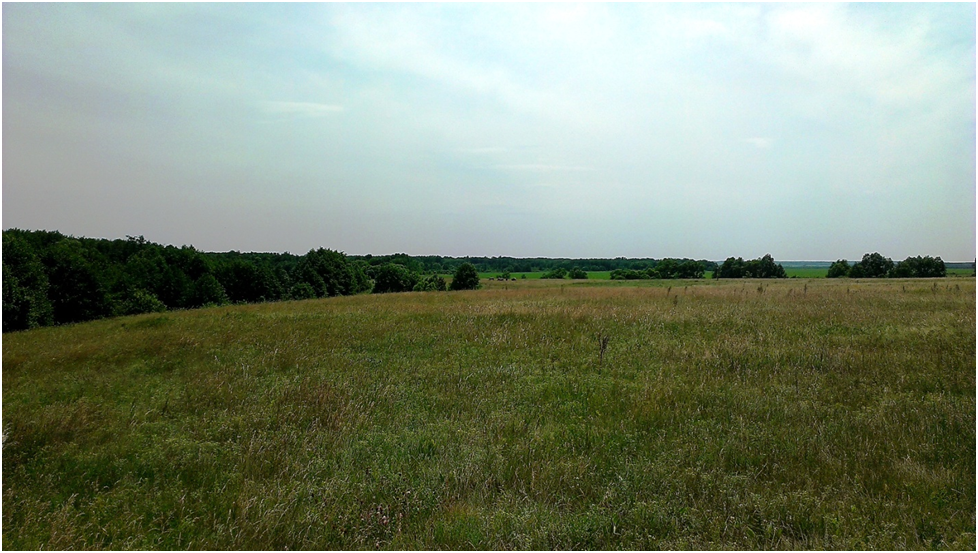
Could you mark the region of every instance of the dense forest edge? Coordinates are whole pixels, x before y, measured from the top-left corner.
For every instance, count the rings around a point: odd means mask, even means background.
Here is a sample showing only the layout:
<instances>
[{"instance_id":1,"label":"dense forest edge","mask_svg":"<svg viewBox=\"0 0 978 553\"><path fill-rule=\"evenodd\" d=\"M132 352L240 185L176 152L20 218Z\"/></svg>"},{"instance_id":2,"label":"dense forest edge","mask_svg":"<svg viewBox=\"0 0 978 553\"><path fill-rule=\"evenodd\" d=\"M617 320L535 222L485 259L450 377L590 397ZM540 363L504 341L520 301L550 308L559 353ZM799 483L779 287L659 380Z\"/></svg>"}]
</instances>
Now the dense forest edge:
<instances>
[{"instance_id":1,"label":"dense forest edge","mask_svg":"<svg viewBox=\"0 0 978 553\"><path fill-rule=\"evenodd\" d=\"M366 293L476 289L479 285L479 273L496 273L508 281L513 273L544 272L542 279L587 279L589 272L610 272L611 280L658 279L701 279L709 271L713 278L786 278L786 271L769 255L752 260L731 257L719 264L710 260L634 258L597 259L413 256L405 254L356 256L320 247L301 255L282 253L202 252L191 246L160 245L141 236L115 240L75 237L55 231L3 230L3 332L79 322L108 317L228 304L307 299ZM828 277L946 277L946 266L940 257L913 257L897 263L874 252L850 266L847 260L839 260L829 267ZM450 284L442 275L453 275Z\"/></svg>"}]
</instances>

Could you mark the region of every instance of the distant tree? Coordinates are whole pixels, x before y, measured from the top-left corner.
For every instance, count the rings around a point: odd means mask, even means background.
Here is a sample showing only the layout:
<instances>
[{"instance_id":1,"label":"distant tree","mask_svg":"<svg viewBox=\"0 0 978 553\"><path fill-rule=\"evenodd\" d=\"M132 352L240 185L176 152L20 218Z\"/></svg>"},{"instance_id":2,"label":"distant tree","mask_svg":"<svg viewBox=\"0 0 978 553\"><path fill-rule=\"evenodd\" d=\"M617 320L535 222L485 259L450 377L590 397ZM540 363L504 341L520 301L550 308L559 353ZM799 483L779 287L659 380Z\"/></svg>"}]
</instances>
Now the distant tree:
<instances>
[{"instance_id":1,"label":"distant tree","mask_svg":"<svg viewBox=\"0 0 978 553\"><path fill-rule=\"evenodd\" d=\"M714 273L714 278L787 278L786 272L781 265L776 263L770 254L763 255L763 257L745 262L742 258L727 258L718 268Z\"/></svg>"},{"instance_id":2,"label":"distant tree","mask_svg":"<svg viewBox=\"0 0 978 553\"><path fill-rule=\"evenodd\" d=\"M556 267L542 275L540 279L564 279L567 274L567 270L560 267Z\"/></svg>"},{"instance_id":3,"label":"distant tree","mask_svg":"<svg viewBox=\"0 0 978 553\"><path fill-rule=\"evenodd\" d=\"M703 279L705 272L705 268L703 263L699 261L688 260L681 263L678 269L678 278L687 279Z\"/></svg>"},{"instance_id":4,"label":"distant tree","mask_svg":"<svg viewBox=\"0 0 978 553\"><path fill-rule=\"evenodd\" d=\"M45 268L39 259L30 243L12 233L4 231L2 257L3 278L2 282L3 294L3 331L23 330L53 324L53 309L48 296L49 290L49 283Z\"/></svg>"},{"instance_id":5,"label":"distant tree","mask_svg":"<svg viewBox=\"0 0 978 553\"><path fill-rule=\"evenodd\" d=\"M168 308L184 308L189 306L193 291L193 281L181 270L175 266L167 266L163 273L158 291L157 296Z\"/></svg>"},{"instance_id":6,"label":"distant tree","mask_svg":"<svg viewBox=\"0 0 978 553\"><path fill-rule=\"evenodd\" d=\"M648 272L650 277L656 279L673 279L678 278L679 264L676 260L667 258L659 261L654 267L649 269Z\"/></svg>"},{"instance_id":7,"label":"distant tree","mask_svg":"<svg viewBox=\"0 0 978 553\"><path fill-rule=\"evenodd\" d=\"M49 292L55 324L72 323L96 319L111 314L111 308L106 291L99 279L96 272L85 257L84 246L76 239L65 239L48 249L43 259L49 281Z\"/></svg>"},{"instance_id":8,"label":"distant tree","mask_svg":"<svg viewBox=\"0 0 978 553\"><path fill-rule=\"evenodd\" d=\"M209 305L223 305L230 301L223 287L213 274L207 273L200 277L194 282L190 301L191 307L199 307Z\"/></svg>"},{"instance_id":9,"label":"distant tree","mask_svg":"<svg viewBox=\"0 0 978 553\"><path fill-rule=\"evenodd\" d=\"M236 259L216 267L215 275L225 291L230 301L234 303L257 302L262 301L264 297L262 284L258 269L251 263L242 259Z\"/></svg>"},{"instance_id":10,"label":"distant tree","mask_svg":"<svg viewBox=\"0 0 978 553\"><path fill-rule=\"evenodd\" d=\"M748 262L747 267L747 271L750 278L787 278L786 272L780 264L776 264L773 258L770 254L766 254L761 258Z\"/></svg>"},{"instance_id":11,"label":"distant tree","mask_svg":"<svg viewBox=\"0 0 978 553\"><path fill-rule=\"evenodd\" d=\"M746 264L742 257L729 257L720 265L714 273L714 279L729 278L744 278L746 271Z\"/></svg>"},{"instance_id":12,"label":"distant tree","mask_svg":"<svg viewBox=\"0 0 978 553\"><path fill-rule=\"evenodd\" d=\"M648 270L622 269L612 270L610 276L611 280L630 280L649 279L650 277Z\"/></svg>"},{"instance_id":13,"label":"distant tree","mask_svg":"<svg viewBox=\"0 0 978 553\"><path fill-rule=\"evenodd\" d=\"M455 271L451 285L451 290L472 290L479 287L479 276L475 267L470 263L462 263Z\"/></svg>"},{"instance_id":14,"label":"distant tree","mask_svg":"<svg viewBox=\"0 0 978 553\"><path fill-rule=\"evenodd\" d=\"M369 291L373 288L373 283L368 275L367 270L370 265L366 262L358 260L350 263L350 271L352 278L352 286L351 293L356 294Z\"/></svg>"},{"instance_id":15,"label":"distant tree","mask_svg":"<svg viewBox=\"0 0 978 553\"><path fill-rule=\"evenodd\" d=\"M145 313L166 311L166 306L151 293L140 289L135 289L132 293L124 302L121 310L123 315L133 315Z\"/></svg>"},{"instance_id":16,"label":"distant tree","mask_svg":"<svg viewBox=\"0 0 978 553\"><path fill-rule=\"evenodd\" d=\"M306 282L300 282L293 285L289 294L292 299L297 300L311 299L317 297L316 292L310 284Z\"/></svg>"},{"instance_id":17,"label":"distant tree","mask_svg":"<svg viewBox=\"0 0 978 553\"><path fill-rule=\"evenodd\" d=\"M588 279L588 273L582 269L578 268L579 267L574 267L569 271L568 276L571 279Z\"/></svg>"},{"instance_id":18,"label":"distant tree","mask_svg":"<svg viewBox=\"0 0 978 553\"><path fill-rule=\"evenodd\" d=\"M435 273L431 275L425 276L418 281L413 290L418 292L441 291L447 291L447 285L445 279Z\"/></svg>"},{"instance_id":19,"label":"distant tree","mask_svg":"<svg viewBox=\"0 0 978 553\"><path fill-rule=\"evenodd\" d=\"M142 289L157 295L161 289L164 272L167 268L167 264L162 254L162 249L154 245L143 245L142 249L131 255L125 263L123 279L126 287L132 289Z\"/></svg>"},{"instance_id":20,"label":"distant tree","mask_svg":"<svg viewBox=\"0 0 978 553\"><path fill-rule=\"evenodd\" d=\"M511 277L511 273L508 269L507 271L504 271L499 277L505 280L509 280Z\"/></svg>"},{"instance_id":21,"label":"distant tree","mask_svg":"<svg viewBox=\"0 0 978 553\"><path fill-rule=\"evenodd\" d=\"M290 292L293 298L298 299L307 299L304 297L299 297L295 295L298 284L305 284L313 293L312 297L323 297L327 295L327 287L325 281L316 270L313 264L307 257L303 257L293 270L292 274L290 275L293 285Z\"/></svg>"},{"instance_id":22,"label":"distant tree","mask_svg":"<svg viewBox=\"0 0 978 553\"><path fill-rule=\"evenodd\" d=\"M703 278L704 274L704 266L701 262L690 260L681 261L674 259L666 258L661 260L652 268L648 270L650 278L673 279L692 279Z\"/></svg>"},{"instance_id":23,"label":"distant tree","mask_svg":"<svg viewBox=\"0 0 978 553\"><path fill-rule=\"evenodd\" d=\"M832 263L828 270L827 278L840 278L849 276L850 268L848 261L843 258Z\"/></svg>"},{"instance_id":24,"label":"distant tree","mask_svg":"<svg viewBox=\"0 0 978 553\"><path fill-rule=\"evenodd\" d=\"M910 257L896 264L890 272L888 276L899 278L938 278L946 276L946 266L939 256L937 259L928 256L918 257Z\"/></svg>"},{"instance_id":25,"label":"distant tree","mask_svg":"<svg viewBox=\"0 0 978 553\"><path fill-rule=\"evenodd\" d=\"M388 263L380 267L376 274L373 293L387 293L413 291L419 280L419 275L398 264Z\"/></svg>"},{"instance_id":26,"label":"distant tree","mask_svg":"<svg viewBox=\"0 0 978 553\"><path fill-rule=\"evenodd\" d=\"M889 258L885 258L880 254L875 252L871 254L864 254L861 261L854 264L850 271L850 277L867 278L879 278L886 277L894 267L893 261ZM859 269L855 269L858 265Z\"/></svg>"}]
</instances>

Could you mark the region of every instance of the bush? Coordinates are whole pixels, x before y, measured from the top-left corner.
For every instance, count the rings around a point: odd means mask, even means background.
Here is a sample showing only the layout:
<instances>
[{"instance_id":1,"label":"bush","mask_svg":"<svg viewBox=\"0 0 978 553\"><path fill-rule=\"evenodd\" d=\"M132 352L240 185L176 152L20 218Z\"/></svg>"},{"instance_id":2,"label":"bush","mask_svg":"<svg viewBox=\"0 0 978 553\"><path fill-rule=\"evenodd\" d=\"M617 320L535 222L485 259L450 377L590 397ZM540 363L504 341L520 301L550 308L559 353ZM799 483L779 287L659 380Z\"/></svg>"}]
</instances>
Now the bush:
<instances>
[{"instance_id":1,"label":"bush","mask_svg":"<svg viewBox=\"0 0 978 553\"><path fill-rule=\"evenodd\" d=\"M122 310L124 315L133 315L145 313L160 312L166 311L166 306L154 295L144 290L137 289L124 301Z\"/></svg>"},{"instance_id":2,"label":"bush","mask_svg":"<svg viewBox=\"0 0 978 553\"><path fill-rule=\"evenodd\" d=\"M568 274L569 279L587 279L588 277L587 272L575 266Z\"/></svg>"},{"instance_id":3,"label":"bush","mask_svg":"<svg viewBox=\"0 0 978 553\"><path fill-rule=\"evenodd\" d=\"M442 291L446 291L447 287L445 279L435 274L434 274L421 278L415 286L413 290L417 292Z\"/></svg>"},{"instance_id":4,"label":"bush","mask_svg":"<svg viewBox=\"0 0 978 553\"><path fill-rule=\"evenodd\" d=\"M541 277L541 279L564 279L567 274L567 270L559 267L551 270L551 271L544 273Z\"/></svg>"}]
</instances>

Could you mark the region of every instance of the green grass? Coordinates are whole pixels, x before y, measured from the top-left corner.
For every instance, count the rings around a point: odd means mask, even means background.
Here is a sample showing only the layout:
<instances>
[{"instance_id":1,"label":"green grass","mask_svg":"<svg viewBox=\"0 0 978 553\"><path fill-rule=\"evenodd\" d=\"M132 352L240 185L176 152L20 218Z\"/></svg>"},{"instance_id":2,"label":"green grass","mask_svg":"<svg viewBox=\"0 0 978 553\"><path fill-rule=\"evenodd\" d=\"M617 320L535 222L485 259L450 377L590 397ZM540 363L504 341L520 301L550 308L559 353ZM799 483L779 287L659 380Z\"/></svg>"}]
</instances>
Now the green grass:
<instances>
[{"instance_id":1,"label":"green grass","mask_svg":"<svg viewBox=\"0 0 978 553\"><path fill-rule=\"evenodd\" d=\"M789 281L492 283L473 292L392 294L208 309L115 319L3 335L3 546L7 549L940 549L975 549L975 280Z\"/></svg>"},{"instance_id":2,"label":"green grass","mask_svg":"<svg viewBox=\"0 0 978 553\"><path fill-rule=\"evenodd\" d=\"M825 278L829 269L825 268L802 268L786 267L785 271L788 277L805 278Z\"/></svg>"},{"instance_id":3,"label":"green grass","mask_svg":"<svg viewBox=\"0 0 978 553\"><path fill-rule=\"evenodd\" d=\"M827 268L786 268L787 277L808 278L824 278L827 273ZM598 280L610 280L611 271L588 271L588 278ZM545 272L529 272L525 273L511 273L511 277L519 279L525 274L527 279L539 279ZM499 277L502 273L500 272L489 272L487 273L480 273L480 277L484 279ZM705 278L712 278L712 271L705 272ZM968 270L968 275L974 274L972 270ZM948 271L950 275L954 269Z\"/></svg>"}]
</instances>

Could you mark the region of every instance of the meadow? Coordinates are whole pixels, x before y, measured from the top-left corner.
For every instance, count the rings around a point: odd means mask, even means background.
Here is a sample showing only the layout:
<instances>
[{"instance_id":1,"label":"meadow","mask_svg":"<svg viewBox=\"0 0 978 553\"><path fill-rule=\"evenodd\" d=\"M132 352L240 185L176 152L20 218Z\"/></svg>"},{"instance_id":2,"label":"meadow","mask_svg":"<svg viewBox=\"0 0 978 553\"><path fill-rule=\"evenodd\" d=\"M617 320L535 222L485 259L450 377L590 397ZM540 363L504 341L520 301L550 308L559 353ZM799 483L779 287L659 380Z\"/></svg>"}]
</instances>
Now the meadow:
<instances>
[{"instance_id":1,"label":"meadow","mask_svg":"<svg viewBox=\"0 0 978 553\"><path fill-rule=\"evenodd\" d=\"M149 314L3 334L3 549L975 549L976 306L974 278L860 281L820 279L692 281L544 281L490 282L471 292L364 295Z\"/></svg>"}]
</instances>

